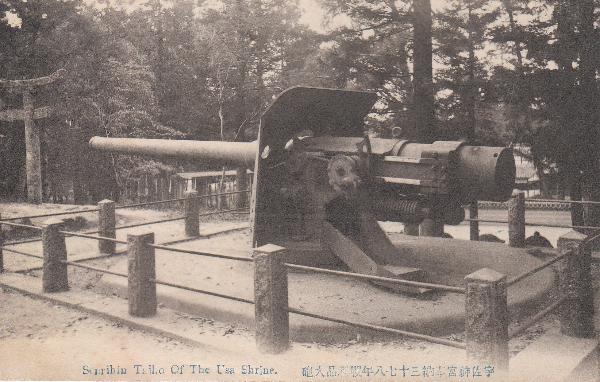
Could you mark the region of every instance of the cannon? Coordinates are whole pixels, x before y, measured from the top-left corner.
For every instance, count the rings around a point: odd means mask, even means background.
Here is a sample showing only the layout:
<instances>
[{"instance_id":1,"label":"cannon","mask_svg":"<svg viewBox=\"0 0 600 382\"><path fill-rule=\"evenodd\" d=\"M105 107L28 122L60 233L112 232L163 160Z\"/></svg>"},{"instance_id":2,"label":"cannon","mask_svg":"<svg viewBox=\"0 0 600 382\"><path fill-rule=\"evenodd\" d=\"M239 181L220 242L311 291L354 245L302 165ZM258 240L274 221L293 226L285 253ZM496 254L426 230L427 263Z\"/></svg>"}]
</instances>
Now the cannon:
<instances>
[{"instance_id":1,"label":"cannon","mask_svg":"<svg viewBox=\"0 0 600 382\"><path fill-rule=\"evenodd\" d=\"M251 209L252 247L273 243L288 248L288 261L305 265L344 266L358 273L423 281L427 276L422 270L402 265L402 255L379 225L377 221L390 221L417 224L426 219L435 219L446 224L458 224L464 220L463 204L478 200L506 201L511 196L515 178L515 165L511 148L471 146L459 141L438 141L428 144L398 139L373 138L364 135L364 119L377 101L376 94L369 92L303 87L293 87L280 94L262 116L257 142L207 142L183 140L139 139L94 137L89 143L92 148L103 151L168 158L185 158L254 168L254 178ZM386 287L412 293L426 293L427 289L382 284Z\"/></svg>"}]
</instances>

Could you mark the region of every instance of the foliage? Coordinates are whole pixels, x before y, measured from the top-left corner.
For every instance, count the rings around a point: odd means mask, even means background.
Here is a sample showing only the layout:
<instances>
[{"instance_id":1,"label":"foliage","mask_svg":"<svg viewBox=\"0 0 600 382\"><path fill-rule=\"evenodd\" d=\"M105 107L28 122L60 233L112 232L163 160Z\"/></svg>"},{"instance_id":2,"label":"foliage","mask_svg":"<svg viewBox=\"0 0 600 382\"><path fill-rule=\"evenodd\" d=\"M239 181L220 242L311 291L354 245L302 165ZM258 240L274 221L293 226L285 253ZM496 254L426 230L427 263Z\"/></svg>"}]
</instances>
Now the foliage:
<instances>
[{"instance_id":1,"label":"foliage","mask_svg":"<svg viewBox=\"0 0 600 382\"><path fill-rule=\"evenodd\" d=\"M479 110L493 109L496 105L487 103L488 87L488 80L485 65L478 57L483 54L489 26L498 19L498 11L489 0L453 0L448 2L447 9L437 15L437 26L435 30L435 36L438 43L437 56L444 67L438 71L436 84L439 92L444 95L438 98L438 114L446 130L452 139L462 138L472 142L481 141L482 135L476 133L490 130L482 114Z\"/></svg>"},{"instance_id":2,"label":"foliage","mask_svg":"<svg viewBox=\"0 0 600 382\"><path fill-rule=\"evenodd\" d=\"M393 122L386 125L412 126L415 122L412 113L412 85L409 67L409 54L411 43L412 16L408 2L399 3L387 0L374 1L358 0L347 1L337 0L323 1L331 17L342 13L351 19L350 25L341 27L329 34L333 44L326 50L325 61L330 67L330 76L336 87L359 88L365 90L376 90L382 99L378 113L384 118L392 117Z\"/></svg>"}]
</instances>

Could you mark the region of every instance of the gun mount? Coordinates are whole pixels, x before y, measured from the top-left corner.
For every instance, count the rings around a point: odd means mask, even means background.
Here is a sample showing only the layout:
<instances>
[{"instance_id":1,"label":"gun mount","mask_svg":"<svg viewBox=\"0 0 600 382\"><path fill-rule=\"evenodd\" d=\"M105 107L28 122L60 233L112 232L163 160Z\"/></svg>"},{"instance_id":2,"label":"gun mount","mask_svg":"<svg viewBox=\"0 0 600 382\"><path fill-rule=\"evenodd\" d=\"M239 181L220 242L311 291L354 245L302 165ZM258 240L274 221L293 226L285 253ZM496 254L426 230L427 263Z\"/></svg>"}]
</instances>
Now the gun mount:
<instances>
[{"instance_id":1,"label":"gun mount","mask_svg":"<svg viewBox=\"0 0 600 382\"><path fill-rule=\"evenodd\" d=\"M447 224L458 224L465 218L462 204L478 199L506 201L512 193L515 177L514 158L510 149L501 147L470 146L458 141L441 141L425 144L396 139L371 138L363 136L363 120L378 99L374 93L331 89L296 87L287 90L278 96L261 118L258 140L254 142L209 142L95 137L90 141L91 148L121 153L193 159L249 166L254 165L254 180L251 213L253 246L274 243L287 247L291 255L289 261L313 265L332 264L331 252L354 272L391 277L422 279L425 275L418 269L402 266L402 257L377 222L382 220L417 224L426 218L437 218ZM423 288L387 286L415 293L423 293Z\"/></svg>"}]
</instances>

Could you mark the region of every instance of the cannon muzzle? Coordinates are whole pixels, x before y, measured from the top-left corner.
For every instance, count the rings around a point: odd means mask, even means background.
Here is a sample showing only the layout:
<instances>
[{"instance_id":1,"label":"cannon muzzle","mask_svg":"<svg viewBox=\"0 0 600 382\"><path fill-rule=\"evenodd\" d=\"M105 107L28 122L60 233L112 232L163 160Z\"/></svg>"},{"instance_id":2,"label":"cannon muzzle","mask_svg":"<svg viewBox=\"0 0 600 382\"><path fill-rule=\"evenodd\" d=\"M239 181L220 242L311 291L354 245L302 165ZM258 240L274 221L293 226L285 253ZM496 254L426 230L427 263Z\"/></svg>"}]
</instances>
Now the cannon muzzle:
<instances>
[{"instance_id":1,"label":"cannon muzzle","mask_svg":"<svg viewBox=\"0 0 600 382\"><path fill-rule=\"evenodd\" d=\"M257 150L257 142L232 142L210 141L177 140L157 139L115 138L109 138L96 136L92 138L89 143L92 148L103 151L107 151L124 154L144 155L155 157L160 157L195 160L200 160L208 162L217 162L222 165L244 165L250 168L254 166L254 162Z\"/></svg>"}]
</instances>

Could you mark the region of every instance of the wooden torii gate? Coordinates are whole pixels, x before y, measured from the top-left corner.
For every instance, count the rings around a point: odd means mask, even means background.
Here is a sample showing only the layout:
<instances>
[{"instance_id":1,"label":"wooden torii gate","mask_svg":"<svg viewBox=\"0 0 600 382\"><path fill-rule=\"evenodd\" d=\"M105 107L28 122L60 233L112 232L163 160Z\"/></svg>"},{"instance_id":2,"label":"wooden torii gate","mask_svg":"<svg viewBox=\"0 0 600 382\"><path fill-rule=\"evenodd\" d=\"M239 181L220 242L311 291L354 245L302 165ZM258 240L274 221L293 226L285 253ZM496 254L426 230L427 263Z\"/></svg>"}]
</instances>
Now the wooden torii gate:
<instances>
[{"instance_id":1,"label":"wooden torii gate","mask_svg":"<svg viewBox=\"0 0 600 382\"><path fill-rule=\"evenodd\" d=\"M34 126L34 120L47 117L52 113L52 108L47 106L38 108L34 108L33 95L32 95L34 87L50 84L63 76L66 71L61 69L48 76L33 79L17 80L4 80L0 79L0 86L15 92L21 93L23 97L23 109L18 109L0 110L0 121L15 121L20 120L24 121L25 131L26 159L27 197L28 202L38 204L42 202L41 152L40 143L40 130Z\"/></svg>"}]
</instances>

